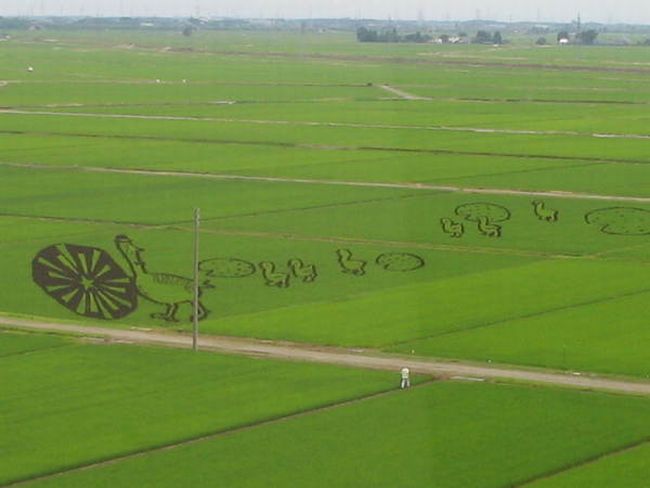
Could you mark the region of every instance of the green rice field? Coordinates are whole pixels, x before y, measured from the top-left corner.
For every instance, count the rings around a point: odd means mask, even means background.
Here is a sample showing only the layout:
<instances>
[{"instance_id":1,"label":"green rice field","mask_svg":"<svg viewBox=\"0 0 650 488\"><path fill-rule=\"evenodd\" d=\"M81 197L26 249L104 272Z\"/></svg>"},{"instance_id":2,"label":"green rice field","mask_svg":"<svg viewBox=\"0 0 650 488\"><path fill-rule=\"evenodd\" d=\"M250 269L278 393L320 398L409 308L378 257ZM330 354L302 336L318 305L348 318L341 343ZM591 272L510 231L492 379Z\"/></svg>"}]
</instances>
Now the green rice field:
<instances>
[{"instance_id":1,"label":"green rice field","mask_svg":"<svg viewBox=\"0 0 650 488\"><path fill-rule=\"evenodd\" d=\"M163 31L16 31L0 48L0 315L36 321L189 334L192 328L193 209L201 209L201 334L332 347L512 368L537 368L645 382L650 378L650 111L650 49L629 47L537 47L519 42L502 47L356 43L353 33L197 31L191 38ZM35 478L33 486L424 487L644 487L648 477L648 398L515 384L417 380L417 387L403 394L394 391L397 374L114 344L64 336L5 332L0 328L0 486Z\"/></svg>"}]
</instances>

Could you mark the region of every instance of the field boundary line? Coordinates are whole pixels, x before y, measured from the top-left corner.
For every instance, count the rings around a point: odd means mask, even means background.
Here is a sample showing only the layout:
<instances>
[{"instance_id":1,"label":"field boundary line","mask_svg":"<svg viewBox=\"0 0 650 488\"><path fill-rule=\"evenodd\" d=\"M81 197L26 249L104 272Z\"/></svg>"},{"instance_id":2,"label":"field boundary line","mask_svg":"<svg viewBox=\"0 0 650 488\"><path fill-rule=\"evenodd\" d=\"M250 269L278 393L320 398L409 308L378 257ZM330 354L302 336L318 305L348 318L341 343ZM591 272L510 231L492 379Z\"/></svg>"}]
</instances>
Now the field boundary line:
<instances>
[{"instance_id":1,"label":"field boundary line","mask_svg":"<svg viewBox=\"0 0 650 488\"><path fill-rule=\"evenodd\" d=\"M268 238L274 238L297 241L381 246L387 246L393 248L403 248L440 251L467 254L483 254L551 259L600 259L589 256L538 252L530 250L478 247L438 244L431 244L423 242L382 240L383 239L367 239L356 237L324 236L311 236L282 232L267 232L250 230L222 229L215 229L202 227L201 233L241 237ZM190 232L192 227L183 227L179 225L179 229ZM188 225L192 222L187 221Z\"/></svg>"},{"instance_id":2,"label":"field boundary line","mask_svg":"<svg viewBox=\"0 0 650 488\"><path fill-rule=\"evenodd\" d=\"M650 203L650 197L614 195L606 195L554 190L543 191L494 188L470 187L447 185L438 185L426 183L401 183L342 180L327 180L303 178L273 177L203 172L193 172L173 170L158 170L130 168L119 168L84 166L50 165L34 163L20 163L0 162L1 166L46 170L60 170L96 173L104 173L167 177L202 178L206 179L276 183L302 184L372 188L399 189L471 194L540 197L582 200L611 201L642 203Z\"/></svg>"},{"instance_id":3,"label":"field boundary line","mask_svg":"<svg viewBox=\"0 0 650 488\"><path fill-rule=\"evenodd\" d=\"M531 136L552 136L585 137L604 139L617 139L650 140L650 134L627 134L569 131L519 129L434 125L428 126L410 125L373 124L333 122L277 120L271 119L245 119L214 117L163 115L120 114L102 113L72 112L23 110L8 108L1 108L0 114L78 117L121 119L182 121L199 121L225 123L239 123L243 124L297 126L343 128L401 130L410 130L491 134ZM409 94L388 85L380 85L380 87L400 95L405 100L418 101L431 101L432 99ZM84 104L68 106L83 108ZM206 102L207 105L216 105L216 102ZM232 103L245 103L235 101Z\"/></svg>"},{"instance_id":4,"label":"field boundary line","mask_svg":"<svg viewBox=\"0 0 650 488\"><path fill-rule=\"evenodd\" d=\"M530 159L556 161L580 161L607 164L618 164L645 165L650 164L650 160L610 158L582 156L549 154L510 153L478 151L465 151L448 149L378 146L359 146L273 141L222 139L200 138L188 138L150 135L112 134L42 131L14 130L0 129L0 134L75 138L131 140L210 144L219 145L230 145L261 146L328 151L363 151L408 154L425 154L459 156L488 157L497 157L530 160ZM0 116L3 112L0 108Z\"/></svg>"},{"instance_id":5,"label":"field boundary line","mask_svg":"<svg viewBox=\"0 0 650 488\"><path fill-rule=\"evenodd\" d=\"M509 322L533 319L547 315L578 309L594 305L605 304L650 293L650 288L629 291L618 295L604 296L585 301L574 303L516 316L508 317L495 321L478 324L459 329L442 331L438 333L403 341L384 344L380 347L385 348L415 343L439 338L493 327L505 324Z\"/></svg>"},{"instance_id":6,"label":"field boundary line","mask_svg":"<svg viewBox=\"0 0 650 488\"><path fill-rule=\"evenodd\" d=\"M639 259L627 259L620 257L608 258L594 254L575 254L551 252L542 252L524 249L504 248L475 247L410 241L396 241L380 239L370 239L358 237L332 236L317 236L303 235L286 232L276 232L230 229L216 229L203 227L201 233L226 236L244 237L268 239L268 238L308 242L367 245L426 250L466 254L480 254L562 260L568 259L577 260L594 260L632 262L645 265L650 263ZM6 213L0 212L0 218L7 218L87 225L99 225L122 226L133 228L151 230L164 230L193 232L193 228L183 226L191 221L168 223L139 223L92 219ZM73 235L87 235L89 232L78 232Z\"/></svg>"},{"instance_id":7,"label":"field boundary line","mask_svg":"<svg viewBox=\"0 0 650 488\"><path fill-rule=\"evenodd\" d=\"M4 109L22 109L71 108L164 107L177 107L202 106L214 104L264 104L268 105L329 103L333 101L352 102L366 102L371 103L391 101L397 102L408 101L408 99L396 97L363 98L357 97L338 97L330 98L283 100L244 99L234 100L212 100L197 102L149 102L135 103L121 102L75 103L77 102L36 104L25 105L15 104L3 106ZM450 103L473 104L538 104L547 105L551 104L562 105L600 105L645 106L650 105L650 101L616 100L562 99L518 98L487 98L465 97L422 97L426 101ZM153 82L143 81L116 81L115 84L136 85L154 84ZM29 81L23 84L52 84L48 82ZM175 85L179 83L161 81L161 85ZM67 84L83 84L68 80ZM13 81L7 84L17 84L21 82ZM202 84L195 81L195 85Z\"/></svg>"},{"instance_id":8,"label":"field boundary line","mask_svg":"<svg viewBox=\"0 0 650 488\"><path fill-rule=\"evenodd\" d=\"M10 358L37 353L49 351L67 347L69 347L73 344L57 344L59 345L54 345L46 347L37 348L26 350L5 354L0 355L0 363L5 359Z\"/></svg>"},{"instance_id":9,"label":"field boundary line","mask_svg":"<svg viewBox=\"0 0 650 488\"><path fill-rule=\"evenodd\" d=\"M633 395L650 395L650 382L608 378L595 375L580 375L561 373L550 370L535 370L504 366L490 367L464 362L446 362L419 356L402 356L369 349L349 349L285 342L205 335L199 339L199 346L204 350L250 357L333 364L356 368L392 371L398 371L405 366L417 373L445 378L456 376L473 377L496 380L523 381L586 390L600 390ZM177 333L149 332L47 322L0 316L0 325L10 328L59 332L88 336L97 336L119 341L179 348L191 348L192 336Z\"/></svg>"},{"instance_id":10,"label":"field boundary line","mask_svg":"<svg viewBox=\"0 0 650 488\"><path fill-rule=\"evenodd\" d=\"M392 387L392 389L375 392L357 397L328 403L318 406L295 411L287 414L281 414L257 421L191 437L134 451L101 460L96 460L72 466L47 473L40 474L1 484L0 488L17 487L40 481L54 479L75 473L118 464L125 461L206 442L216 439L236 435L241 433L292 420L341 408L391 395L398 394L401 390ZM413 385L412 389L429 385L436 380L428 380Z\"/></svg>"},{"instance_id":11,"label":"field boundary line","mask_svg":"<svg viewBox=\"0 0 650 488\"><path fill-rule=\"evenodd\" d=\"M598 66L591 64L572 65L568 64L518 63L508 63L498 58L494 61L485 61L478 57L432 58L427 59L395 55L388 56L366 55L358 55L339 53L323 53L297 54L279 51L239 51L227 50L193 49L192 53L221 56L253 57L272 58L286 58L301 61L305 59L326 60L377 62L388 64L397 64L459 66L471 68L480 68L537 69L541 70L587 72L620 73L629 73L644 74L650 72L650 69L635 67L629 64L622 66L609 65L603 66ZM134 44L133 47L143 51L161 52L159 48ZM93 44L97 48L116 48L103 44ZM178 53L178 50L172 49L170 53ZM66 44L70 46L77 46L77 44Z\"/></svg>"},{"instance_id":12,"label":"field boundary line","mask_svg":"<svg viewBox=\"0 0 650 488\"><path fill-rule=\"evenodd\" d=\"M545 473L537 476L532 477L516 485L513 485L513 488L524 488L538 481L553 478L580 468L588 466L599 462L608 458L619 456L650 443L650 436L636 441L621 447L599 454L587 458L557 469Z\"/></svg>"},{"instance_id":13,"label":"field boundary line","mask_svg":"<svg viewBox=\"0 0 650 488\"><path fill-rule=\"evenodd\" d=\"M461 246L409 241L396 241L377 239L366 239L358 237L326 236L313 236L296 234L285 232L268 232L249 230L225 229L213 229L203 227L200 232L208 234L241 237L261 238L266 239L270 238L299 241L344 244L358 244L363 245L386 246L393 248L421 249L468 254L484 254L526 257L548 259L579 259L629 261L624 259L608 259L585 255L550 253L519 249L507 248L497 248ZM190 224L192 221L156 224L152 223L140 223L78 218L51 216L16 214L0 212L0 217L76 224L123 226L151 230L167 230L193 232L193 228L185 227L184 224ZM79 232L74 235L87 235L89 232ZM643 261L634 260L632 261L644 263Z\"/></svg>"}]
</instances>

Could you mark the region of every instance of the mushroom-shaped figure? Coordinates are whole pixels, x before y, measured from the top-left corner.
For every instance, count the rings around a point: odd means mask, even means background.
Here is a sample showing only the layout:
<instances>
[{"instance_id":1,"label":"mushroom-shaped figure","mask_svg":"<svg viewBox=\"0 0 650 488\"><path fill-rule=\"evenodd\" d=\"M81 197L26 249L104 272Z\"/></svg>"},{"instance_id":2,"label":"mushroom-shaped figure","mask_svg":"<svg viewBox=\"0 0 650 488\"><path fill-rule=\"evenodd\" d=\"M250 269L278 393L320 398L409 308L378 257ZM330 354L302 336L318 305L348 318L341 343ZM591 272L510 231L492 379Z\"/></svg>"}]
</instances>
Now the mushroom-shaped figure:
<instances>
[{"instance_id":1,"label":"mushroom-shaped figure","mask_svg":"<svg viewBox=\"0 0 650 488\"><path fill-rule=\"evenodd\" d=\"M376 264L382 267L385 271L396 272L408 272L417 270L425 266L425 261L419 256L408 253L386 253L377 257Z\"/></svg>"},{"instance_id":2,"label":"mushroom-shaped figure","mask_svg":"<svg viewBox=\"0 0 650 488\"><path fill-rule=\"evenodd\" d=\"M650 235L650 210L627 207L613 207L592 211L585 216L586 223L597 226L601 232L612 235L635 236Z\"/></svg>"},{"instance_id":3,"label":"mushroom-shaped figure","mask_svg":"<svg viewBox=\"0 0 650 488\"><path fill-rule=\"evenodd\" d=\"M507 208L491 203L478 202L462 205L456 208L455 214L469 222L477 222L479 231L485 236L499 238L502 234L502 227L495 223L505 222L511 218L511 213Z\"/></svg>"},{"instance_id":4,"label":"mushroom-shaped figure","mask_svg":"<svg viewBox=\"0 0 650 488\"><path fill-rule=\"evenodd\" d=\"M256 268L254 264L237 258L214 258L212 259L205 260L200 263L200 273L206 278L242 278L247 277L256 273Z\"/></svg>"}]
</instances>

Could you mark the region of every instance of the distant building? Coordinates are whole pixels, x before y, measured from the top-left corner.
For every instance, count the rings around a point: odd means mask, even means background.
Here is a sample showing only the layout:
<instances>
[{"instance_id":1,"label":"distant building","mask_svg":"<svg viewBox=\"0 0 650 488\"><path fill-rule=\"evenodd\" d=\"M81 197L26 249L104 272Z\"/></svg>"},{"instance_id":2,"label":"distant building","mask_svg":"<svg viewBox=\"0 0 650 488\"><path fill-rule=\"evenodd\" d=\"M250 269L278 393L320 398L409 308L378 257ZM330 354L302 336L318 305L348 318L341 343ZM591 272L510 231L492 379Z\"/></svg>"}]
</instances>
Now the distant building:
<instances>
[{"instance_id":1,"label":"distant building","mask_svg":"<svg viewBox=\"0 0 650 488\"><path fill-rule=\"evenodd\" d=\"M441 35L434 41L438 44L461 44L464 42L463 38L456 36Z\"/></svg>"}]
</instances>

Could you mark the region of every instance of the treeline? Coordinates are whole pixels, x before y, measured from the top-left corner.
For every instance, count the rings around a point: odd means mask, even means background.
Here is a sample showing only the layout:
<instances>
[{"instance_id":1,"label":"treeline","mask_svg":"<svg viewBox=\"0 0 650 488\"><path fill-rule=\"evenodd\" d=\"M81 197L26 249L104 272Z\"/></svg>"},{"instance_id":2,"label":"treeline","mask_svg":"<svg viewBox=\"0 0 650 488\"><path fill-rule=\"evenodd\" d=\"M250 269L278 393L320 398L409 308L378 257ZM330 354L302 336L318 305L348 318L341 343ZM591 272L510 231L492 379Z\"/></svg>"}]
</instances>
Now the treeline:
<instances>
[{"instance_id":1,"label":"treeline","mask_svg":"<svg viewBox=\"0 0 650 488\"><path fill-rule=\"evenodd\" d=\"M415 43L425 43L433 41L433 37L427 34L423 34L419 32L402 35L399 34L395 28L388 30L380 31L369 29L365 27L359 27L357 30L357 38L359 42L369 42L392 43L406 42Z\"/></svg>"},{"instance_id":2,"label":"treeline","mask_svg":"<svg viewBox=\"0 0 650 488\"><path fill-rule=\"evenodd\" d=\"M492 33L483 30L479 30L476 35L471 42L474 44L487 44L500 45L505 42L502 35L500 31Z\"/></svg>"}]
</instances>

